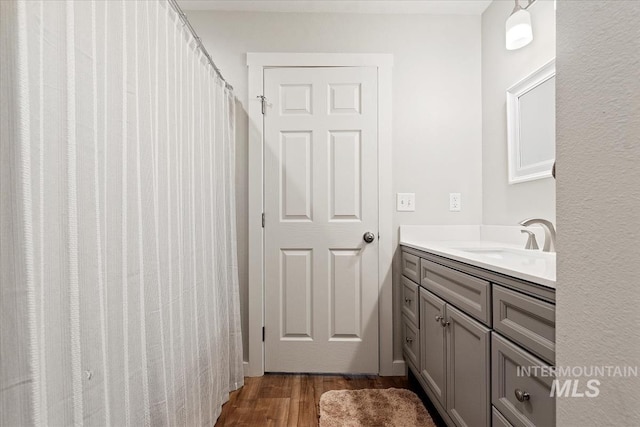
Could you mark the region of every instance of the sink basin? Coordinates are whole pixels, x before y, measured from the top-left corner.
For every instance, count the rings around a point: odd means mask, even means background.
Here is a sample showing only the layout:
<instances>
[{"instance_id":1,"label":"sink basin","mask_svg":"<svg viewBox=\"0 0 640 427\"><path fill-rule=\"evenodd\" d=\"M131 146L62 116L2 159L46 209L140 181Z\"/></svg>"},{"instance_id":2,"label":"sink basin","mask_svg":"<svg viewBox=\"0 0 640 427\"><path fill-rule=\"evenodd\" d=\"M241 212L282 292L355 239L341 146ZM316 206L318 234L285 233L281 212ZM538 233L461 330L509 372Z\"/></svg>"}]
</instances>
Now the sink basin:
<instances>
[{"instance_id":1,"label":"sink basin","mask_svg":"<svg viewBox=\"0 0 640 427\"><path fill-rule=\"evenodd\" d=\"M488 248L455 248L458 250L471 254L496 260L501 260L515 262L536 262L534 260L545 259L552 255L533 250L521 250L509 248Z\"/></svg>"}]
</instances>

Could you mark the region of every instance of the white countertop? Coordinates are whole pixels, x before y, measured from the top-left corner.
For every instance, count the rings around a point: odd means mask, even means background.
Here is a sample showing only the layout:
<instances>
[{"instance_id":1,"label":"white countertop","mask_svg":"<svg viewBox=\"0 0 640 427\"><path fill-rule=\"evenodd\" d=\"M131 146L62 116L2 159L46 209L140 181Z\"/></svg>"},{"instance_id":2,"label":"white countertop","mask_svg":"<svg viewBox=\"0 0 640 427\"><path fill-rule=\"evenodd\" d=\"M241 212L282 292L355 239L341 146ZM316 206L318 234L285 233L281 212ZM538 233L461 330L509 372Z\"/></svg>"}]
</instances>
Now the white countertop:
<instances>
[{"instance_id":1,"label":"white countertop","mask_svg":"<svg viewBox=\"0 0 640 427\"><path fill-rule=\"evenodd\" d=\"M411 248L430 253L509 276L525 280L555 289L556 283L556 253L545 253L539 250L524 250L523 246L500 241L481 239L482 233L472 233L466 235L459 233L451 240L432 240L428 234L408 232L401 229L400 244ZM500 252L493 253L492 249ZM463 240L468 236L470 240Z\"/></svg>"}]
</instances>

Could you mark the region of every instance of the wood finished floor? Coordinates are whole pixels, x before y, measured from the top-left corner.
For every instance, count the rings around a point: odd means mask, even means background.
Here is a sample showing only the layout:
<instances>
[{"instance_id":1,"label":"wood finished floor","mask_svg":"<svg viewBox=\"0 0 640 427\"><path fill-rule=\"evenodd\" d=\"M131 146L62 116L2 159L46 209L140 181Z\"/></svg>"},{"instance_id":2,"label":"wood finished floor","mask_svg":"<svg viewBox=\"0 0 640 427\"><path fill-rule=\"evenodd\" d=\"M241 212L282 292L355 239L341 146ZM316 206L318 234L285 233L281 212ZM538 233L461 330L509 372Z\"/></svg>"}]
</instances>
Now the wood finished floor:
<instances>
[{"instance_id":1,"label":"wood finished floor","mask_svg":"<svg viewBox=\"0 0 640 427\"><path fill-rule=\"evenodd\" d=\"M393 377L333 375L296 375L267 374L261 377L246 378L244 387L232 393L228 402L224 405L216 426L318 426L318 406L320 397L325 391L342 389L387 388L402 388L409 389L424 398L416 383L406 377ZM435 420L437 416L433 408L427 403L426 407Z\"/></svg>"}]
</instances>

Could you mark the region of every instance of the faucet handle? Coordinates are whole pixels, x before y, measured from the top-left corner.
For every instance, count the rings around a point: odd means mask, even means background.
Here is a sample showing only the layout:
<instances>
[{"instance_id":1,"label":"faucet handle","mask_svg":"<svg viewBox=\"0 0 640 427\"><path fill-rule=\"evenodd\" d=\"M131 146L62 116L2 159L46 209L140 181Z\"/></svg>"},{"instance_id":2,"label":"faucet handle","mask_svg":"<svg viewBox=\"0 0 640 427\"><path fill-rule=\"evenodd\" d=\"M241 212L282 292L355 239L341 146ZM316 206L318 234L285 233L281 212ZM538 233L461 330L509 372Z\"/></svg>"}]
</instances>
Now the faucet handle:
<instances>
[{"instance_id":1,"label":"faucet handle","mask_svg":"<svg viewBox=\"0 0 640 427\"><path fill-rule=\"evenodd\" d=\"M521 221L519 224L526 227L535 224L537 224L543 227L545 234L545 239L542 251L545 252L555 252L555 248L556 232L555 228L552 222L548 220L536 218L532 218Z\"/></svg>"},{"instance_id":2,"label":"faucet handle","mask_svg":"<svg viewBox=\"0 0 640 427\"><path fill-rule=\"evenodd\" d=\"M525 249L530 250L535 250L539 249L537 242L535 233L531 231L527 230L521 230L521 233L525 233L528 234L528 238L525 247Z\"/></svg>"}]
</instances>

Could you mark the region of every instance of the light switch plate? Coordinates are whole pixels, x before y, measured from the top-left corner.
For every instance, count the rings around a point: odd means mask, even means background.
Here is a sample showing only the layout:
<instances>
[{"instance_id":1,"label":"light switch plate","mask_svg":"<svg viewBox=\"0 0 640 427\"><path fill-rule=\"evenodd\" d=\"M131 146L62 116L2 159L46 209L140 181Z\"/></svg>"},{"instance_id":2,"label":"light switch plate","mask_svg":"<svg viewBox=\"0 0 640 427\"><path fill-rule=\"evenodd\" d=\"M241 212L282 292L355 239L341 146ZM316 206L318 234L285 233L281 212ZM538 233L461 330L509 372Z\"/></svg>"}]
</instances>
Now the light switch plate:
<instances>
[{"instance_id":1,"label":"light switch plate","mask_svg":"<svg viewBox=\"0 0 640 427\"><path fill-rule=\"evenodd\" d=\"M397 193L397 211L415 211L415 193Z\"/></svg>"},{"instance_id":2,"label":"light switch plate","mask_svg":"<svg viewBox=\"0 0 640 427\"><path fill-rule=\"evenodd\" d=\"M459 193L450 193L450 203L449 210L453 212L456 212L461 211L461 194Z\"/></svg>"}]
</instances>

